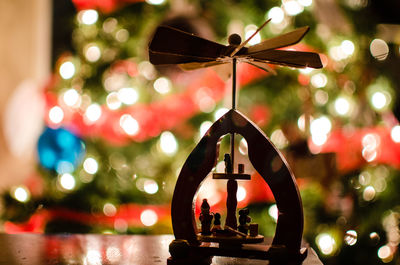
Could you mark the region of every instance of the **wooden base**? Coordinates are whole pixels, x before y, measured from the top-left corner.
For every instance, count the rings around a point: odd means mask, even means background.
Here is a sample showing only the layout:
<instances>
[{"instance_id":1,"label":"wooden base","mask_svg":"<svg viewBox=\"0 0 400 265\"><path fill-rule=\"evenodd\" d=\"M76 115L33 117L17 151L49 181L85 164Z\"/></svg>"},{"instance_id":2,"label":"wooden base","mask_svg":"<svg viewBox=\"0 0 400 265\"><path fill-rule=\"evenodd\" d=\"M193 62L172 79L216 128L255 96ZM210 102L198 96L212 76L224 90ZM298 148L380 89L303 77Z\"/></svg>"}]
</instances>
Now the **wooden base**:
<instances>
[{"instance_id":1,"label":"wooden base","mask_svg":"<svg viewBox=\"0 0 400 265\"><path fill-rule=\"evenodd\" d=\"M251 244L262 243L264 240L264 236L260 235L258 235L254 237L248 236L244 237L239 235L226 236L222 235L198 235L198 240L202 242L213 242L222 244L227 245L232 245Z\"/></svg>"}]
</instances>

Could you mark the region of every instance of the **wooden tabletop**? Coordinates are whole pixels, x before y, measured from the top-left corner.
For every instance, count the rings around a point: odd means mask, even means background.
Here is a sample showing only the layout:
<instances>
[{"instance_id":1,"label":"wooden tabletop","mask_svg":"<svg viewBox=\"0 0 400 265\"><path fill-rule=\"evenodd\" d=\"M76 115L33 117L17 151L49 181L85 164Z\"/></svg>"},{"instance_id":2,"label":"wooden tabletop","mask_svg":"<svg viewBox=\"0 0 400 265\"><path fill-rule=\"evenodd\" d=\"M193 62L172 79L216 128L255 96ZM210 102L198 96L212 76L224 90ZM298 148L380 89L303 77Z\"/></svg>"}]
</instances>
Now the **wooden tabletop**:
<instances>
[{"instance_id":1,"label":"wooden tabletop","mask_svg":"<svg viewBox=\"0 0 400 265\"><path fill-rule=\"evenodd\" d=\"M150 236L140 235L99 235L87 234L83 235L77 234L44 235L40 234L17 234L13 235L5 234L0 234L0 265L43 265L74 264L91 265L157 265L166 264L169 256L168 249L169 243L175 238L171 235L154 235ZM238 264L255 265L268 264L268 261L220 257L214 257L212 264L219 265L233 265ZM310 248L306 259L302 265L320 265L322 264L313 250Z\"/></svg>"}]
</instances>

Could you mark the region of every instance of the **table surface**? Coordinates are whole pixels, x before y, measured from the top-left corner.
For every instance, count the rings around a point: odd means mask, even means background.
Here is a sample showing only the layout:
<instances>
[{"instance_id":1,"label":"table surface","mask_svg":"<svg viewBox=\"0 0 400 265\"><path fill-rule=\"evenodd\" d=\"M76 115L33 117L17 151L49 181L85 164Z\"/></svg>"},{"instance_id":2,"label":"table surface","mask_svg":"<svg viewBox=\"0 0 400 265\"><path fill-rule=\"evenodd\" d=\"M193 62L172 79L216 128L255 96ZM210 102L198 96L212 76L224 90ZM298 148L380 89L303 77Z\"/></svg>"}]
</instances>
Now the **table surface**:
<instances>
[{"instance_id":1,"label":"table surface","mask_svg":"<svg viewBox=\"0 0 400 265\"><path fill-rule=\"evenodd\" d=\"M155 236L135 235L121 235L65 234L53 235L31 234L0 234L0 264L9 265L28 265L67 264L100 265L112 265L116 264L127 265L157 265L166 264L169 256L168 248L169 244L174 238L172 235L159 235ZM268 264L268 261L233 258L221 257L214 257L212 264L219 265L233 265L238 264L255 265ZM313 250L310 248L306 259L302 265L320 265L322 264Z\"/></svg>"}]
</instances>

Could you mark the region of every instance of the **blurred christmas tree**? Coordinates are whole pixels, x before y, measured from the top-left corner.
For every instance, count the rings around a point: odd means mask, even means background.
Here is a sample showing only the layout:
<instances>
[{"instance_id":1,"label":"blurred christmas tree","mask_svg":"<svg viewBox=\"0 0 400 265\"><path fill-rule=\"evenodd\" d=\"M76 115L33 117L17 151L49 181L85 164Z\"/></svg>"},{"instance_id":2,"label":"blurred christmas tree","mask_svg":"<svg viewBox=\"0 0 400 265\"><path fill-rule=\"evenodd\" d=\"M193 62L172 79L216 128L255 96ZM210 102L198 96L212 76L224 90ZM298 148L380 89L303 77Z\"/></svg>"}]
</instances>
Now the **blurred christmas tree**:
<instances>
[{"instance_id":1,"label":"blurred christmas tree","mask_svg":"<svg viewBox=\"0 0 400 265\"><path fill-rule=\"evenodd\" d=\"M78 12L73 19L72 48L58 56L54 67L55 73L43 92L46 102L46 127L38 142L38 175L23 185L13 188L3 196L5 228L6 232L27 231L66 232L151 233L170 233L169 204L179 169L202 134L225 110L225 89L230 90L229 81L223 78L226 68L211 68L185 73L175 67L155 67L147 61L147 45L156 26L166 24L225 44L230 33L239 33L246 39L267 17L273 20L253 39L254 43L307 24L311 29L302 43L292 48L320 52L325 68L321 70L275 68L279 75L273 76L247 65L239 65L238 74L240 88L239 109L259 125L285 154L298 180L305 210L305 238L318 251L325 264L397 264L399 241L400 195L396 192L400 186L400 127L398 123L399 105L395 95L400 83L398 72L399 54L398 49L400 26L393 25L396 21L381 15L380 10L394 11L399 4L385 2L386 6L365 0L319 1L314 0L260 1L187 1L183 0L113 1L74 0ZM238 193L239 207L249 206L252 219L259 223L265 235L271 236L275 228L276 206L264 183L253 173L253 182L240 183ZM208 198L214 212L224 208L226 192L224 184L206 180L199 192L198 199ZM238 161L248 164L245 141L238 138ZM223 139L220 154L227 148L227 141Z\"/></svg>"}]
</instances>

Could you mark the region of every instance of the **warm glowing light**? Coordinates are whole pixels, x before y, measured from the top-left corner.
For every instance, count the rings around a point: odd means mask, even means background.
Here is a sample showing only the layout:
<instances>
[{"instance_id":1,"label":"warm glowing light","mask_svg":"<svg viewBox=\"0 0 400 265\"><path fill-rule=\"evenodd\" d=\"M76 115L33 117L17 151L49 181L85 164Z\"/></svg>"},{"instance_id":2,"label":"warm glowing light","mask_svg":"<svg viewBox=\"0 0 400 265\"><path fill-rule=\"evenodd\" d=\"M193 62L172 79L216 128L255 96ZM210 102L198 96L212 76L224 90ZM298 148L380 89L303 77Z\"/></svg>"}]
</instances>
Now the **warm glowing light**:
<instances>
[{"instance_id":1,"label":"warm glowing light","mask_svg":"<svg viewBox=\"0 0 400 265\"><path fill-rule=\"evenodd\" d=\"M278 209L276 204L274 204L270 206L268 210L268 214L272 217L275 222L277 222L278 217L279 213Z\"/></svg>"},{"instance_id":2,"label":"warm glowing light","mask_svg":"<svg viewBox=\"0 0 400 265\"><path fill-rule=\"evenodd\" d=\"M283 3L283 6L287 14L291 16L294 16L303 12L304 8L302 5L300 5L298 1L294 0L288 0Z\"/></svg>"},{"instance_id":3,"label":"warm glowing light","mask_svg":"<svg viewBox=\"0 0 400 265\"><path fill-rule=\"evenodd\" d=\"M239 186L237 192L237 200L238 202L243 201L246 197L247 196L247 192L245 188L241 186Z\"/></svg>"},{"instance_id":4,"label":"warm glowing light","mask_svg":"<svg viewBox=\"0 0 400 265\"><path fill-rule=\"evenodd\" d=\"M30 199L30 193L28 189L26 187L22 186L19 186L14 189L13 190L11 194L16 200L23 203L26 202Z\"/></svg>"},{"instance_id":5,"label":"warm glowing light","mask_svg":"<svg viewBox=\"0 0 400 265\"><path fill-rule=\"evenodd\" d=\"M102 111L100 105L96 103L92 103L94 104L89 105L85 112L85 121L88 123L93 123L97 121L101 116L102 115Z\"/></svg>"},{"instance_id":6,"label":"warm glowing light","mask_svg":"<svg viewBox=\"0 0 400 265\"><path fill-rule=\"evenodd\" d=\"M371 42L370 47L370 51L372 56L376 59L381 61L386 59L389 53L389 47L387 43L383 40L379 39L375 39Z\"/></svg>"},{"instance_id":7,"label":"warm glowing light","mask_svg":"<svg viewBox=\"0 0 400 265\"><path fill-rule=\"evenodd\" d=\"M376 159L377 155L377 149L380 144L380 136L376 134L366 134L362 139L363 150L362 151L362 155L367 162L371 162Z\"/></svg>"},{"instance_id":8,"label":"warm glowing light","mask_svg":"<svg viewBox=\"0 0 400 265\"><path fill-rule=\"evenodd\" d=\"M363 199L366 201L370 201L374 199L376 194L376 192L374 188L375 187L369 186L368 186L364 189L363 194Z\"/></svg>"},{"instance_id":9,"label":"warm glowing light","mask_svg":"<svg viewBox=\"0 0 400 265\"><path fill-rule=\"evenodd\" d=\"M112 110L115 110L121 107L122 104L118 97L118 93L116 92L110 92L106 98L107 107Z\"/></svg>"},{"instance_id":10,"label":"warm glowing light","mask_svg":"<svg viewBox=\"0 0 400 265\"><path fill-rule=\"evenodd\" d=\"M303 74L309 74L315 69L308 67L304 68L302 68L298 69L300 73L301 72Z\"/></svg>"},{"instance_id":11,"label":"warm glowing light","mask_svg":"<svg viewBox=\"0 0 400 265\"><path fill-rule=\"evenodd\" d=\"M343 97L338 97L335 101L334 105L335 109L335 110L339 115L344 116L348 115L350 111L350 103L348 99Z\"/></svg>"},{"instance_id":12,"label":"warm glowing light","mask_svg":"<svg viewBox=\"0 0 400 265\"><path fill-rule=\"evenodd\" d=\"M95 62L99 60L101 56L101 52L100 48L96 45L95 44L91 44L87 46L85 50L85 55L86 59L90 62Z\"/></svg>"},{"instance_id":13,"label":"warm glowing light","mask_svg":"<svg viewBox=\"0 0 400 265\"><path fill-rule=\"evenodd\" d=\"M331 122L326 116L322 116L312 121L310 126L311 134L328 134L331 130L332 127Z\"/></svg>"},{"instance_id":14,"label":"warm glowing light","mask_svg":"<svg viewBox=\"0 0 400 265\"><path fill-rule=\"evenodd\" d=\"M158 219L158 217L155 211L151 210L152 209L148 209L146 210L145 210L141 213L140 218L141 222L146 226L152 226L157 223Z\"/></svg>"},{"instance_id":15,"label":"warm glowing light","mask_svg":"<svg viewBox=\"0 0 400 265\"><path fill-rule=\"evenodd\" d=\"M301 5L305 7L310 6L312 5L313 1L314 0L298 0L298 1Z\"/></svg>"},{"instance_id":16,"label":"warm glowing light","mask_svg":"<svg viewBox=\"0 0 400 265\"><path fill-rule=\"evenodd\" d=\"M144 182L144 191L149 194L153 194L157 193L158 189L159 189L158 185L156 181L150 179L146 179Z\"/></svg>"},{"instance_id":17,"label":"warm glowing light","mask_svg":"<svg viewBox=\"0 0 400 265\"><path fill-rule=\"evenodd\" d=\"M63 100L66 105L71 107L75 106L79 103L80 99L80 95L79 94L75 89L71 88L64 92L63 96Z\"/></svg>"},{"instance_id":18,"label":"warm glowing light","mask_svg":"<svg viewBox=\"0 0 400 265\"><path fill-rule=\"evenodd\" d=\"M207 121L203 122L200 126L200 135L202 138L209 129L212 125L212 122L210 121Z\"/></svg>"},{"instance_id":19,"label":"warm glowing light","mask_svg":"<svg viewBox=\"0 0 400 265\"><path fill-rule=\"evenodd\" d=\"M59 183L63 189L68 190L73 190L75 188L76 184L75 177L68 173L63 173L59 178Z\"/></svg>"},{"instance_id":20,"label":"warm glowing light","mask_svg":"<svg viewBox=\"0 0 400 265\"><path fill-rule=\"evenodd\" d=\"M344 42L343 40L340 46L343 52L348 56L352 55L354 53L355 47L352 41L348 40L344 40Z\"/></svg>"},{"instance_id":21,"label":"warm glowing light","mask_svg":"<svg viewBox=\"0 0 400 265\"><path fill-rule=\"evenodd\" d=\"M323 90L320 89L316 91L314 97L317 104L322 106L326 104L328 102L329 98L329 96L327 92Z\"/></svg>"},{"instance_id":22,"label":"warm glowing light","mask_svg":"<svg viewBox=\"0 0 400 265\"><path fill-rule=\"evenodd\" d=\"M178 148L178 144L176 140L174 135L170 132L168 131L166 131L162 133L160 137L160 147L163 152L168 155L172 155L175 154Z\"/></svg>"},{"instance_id":23,"label":"warm glowing light","mask_svg":"<svg viewBox=\"0 0 400 265\"><path fill-rule=\"evenodd\" d=\"M378 249L378 253L377 253L379 258L383 260L385 262L390 262L392 259L392 251L390 247L391 246L385 245Z\"/></svg>"},{"instance_id":24,"label":"warm glowing light","mask_svg":"<svg viewBox=\"0 0 400 265\"><path fill-rule=\"evenodd\" d=\"M49 117L50 121L56 124L61 123L64 117L64 113L60 106L56 106L52 108L51 108L49 112Z\"/></svg>"},{"instance_id":25,"label":"warm glowing light","mask_svg":"<svg viewBox=\"0 0 400 265\"><path fill-rule=\"evenodd\" d=\"M116 219L114 222L114 229L117 231L121 233L125 233L127 230L129 226L128 225L127 221L123 219Z\"/></svg>"},{"instance_id":26,"label":"warm glowing light","mask_svg":"<svg viewBox=\"0 0 400 265\"><path fill-rule=\"evenodd\" d=\"M126 42L129 38L129 31L125 29L121 29L117 31L115 35L116 40L120 42Z\"/></svg>"},{"instance_id":27,"label":"warm glowing light","mask_svg":"<svg viewBox=\"0 0 400 265\"><path fill-rule=\"evenodd\" d=\"M284 134L282 130L278 129L274 131L273 131L270 138L271 138L271 140L275 145L276 147L280 149L284 148L288 145L288 141Z\"/></svg>"},{"instance_id":28,"label":"warm glowing light","mask_svg":"<svg viewBox=\"0 0 400 265\"><path fill-rule=\"evenodd\" d=\"M84 264L91 265L98 265L102 264L102 260L101 253L99 251L95 250L91 249L93 250L88 250L85 258L84 259Z\"/></svg>"},{"instance_id":29,"label":"warm glowing light","mask_svg":"<svg viewBox=\"0 0 400 265\"><path fill-rule=\"evenodd\" d=\"M80 19L81 23L88 25L91 25L97 22L98 18L98 13L97 11L92 9L87 9L89 10L84 10L80 12L79 12L78 16Z\"/></svg>"},{"instance_id":30,"label":"warm glowing light","mask_svg":"<svg viewBox=\"0 0 400 265\"><path fill-rule=\"evenodd\" d=\"M154 89L159 93L162 94L166 94L171 91L170 83L168 79L164 77L159 77L161 78L156 79L153 85Z\"/></svg>"},{"instance_id":31,"label":"warm glowing light","mask_svg":"<svg viewBox=\"0 0 400 265\"><path fill-rule=\"evenodd\" d=\"M95 174L98 170L98 162L93 158L90 157L84 160L83 167L86 172L90 174Z\"/></svg>"},{"instance_id":32,"label":"warm glowing light","mask_svg":"<svg viewBox=\"0 0 400 265\"><path fill-rule=\"evenodd\" d=\"M154 67L150 62L146 61L142 61L138 66L139 73L144 76L147 80L153 80L156 76L156 71Z\"/></svg>"},{"instance_id":33,"label":"warm glowing light","mask_svg":"<svg viewBox=\"0 0 400 265\"><path fill-rule=\"evenodd\" d=\"M132 136L137 134L139 131L139 125L137 121L130 115L129 114L125 114L121 116L120 121L120 125L122 129L123 129L125 133Z\"/></svg>"},{"instance_id":34,"label":"warm glowing light","mask_svg":"<svg viewBox=\"0 0 400 265\"><path fill-rule=\"evenodd\" d=\"M315 88L319 88L324 87L328 84L327 83L328 80L325 74L321 73L317 73L311 77L311 83Z\"/></svg>"},{"instance_id":35,"label":"warm glowing light","mask_svg":"<svg viewBox=\"0 0 400 265\"><path fill-rule=\"evenodd\" d=\"M166 1L164 0L146 0L147 3L154 5L159 5L164 3Z\"/></svg>"},{"instance_id":36,"label":"warm glowing light","mask_svg":"<svg viewBox=\"0 0 400 265\"><path fill-rule=\"evenodd\" d=\"M220 118L230 110L226 108L221 108L217 110L216 111L214 115L214 119L217 120Z\"/></svg>"},{"instance_id":37,"label":"warm glowing light","mask_svg":"<svg viewBox=\"0 0 400 265\"><path fill-rule=\"evenodd\" d=\"M117 212L117 208L111 203L106 203L105 205L104 203L103 209L103 213L107 216L112 217L110 216L115 216Z\"/></svg>"},{"instance_id":38,"label":"warm glowing light","mask_svg":"<svg viewBox=\"0 0 400 265\"><path fill-rule=\"evenodd\" d=\"M356 244L357 240L357 232L354 230L348 230L345 235L344 238L345 243L348 245L352 246Z\"/></svg>"},{"instance_id":39,"label":"warm glowing light","mask_svg":"<svg viewBox=\"0 0 400 265\"><path fill-rule=\"evenodd\" d=\"M271 19L271 23L277 24L281 23L284 19L284 11L279 7L274 7L270 9L267 14L268 19Z\"/></svg>"},{"instance_id":40,"label":"warm glowing light","mask_svg":"<svg viewBox=\"0 0 400 265\"><path fill-rule=\"evenodd\" d=\"M371 98L371 102L374 108L378 110L380 110L384 108L388 105L390 98L385 95L385 93L378 91L374 93L373 94Z\"/></svg>"},{"instance_id":41,"label":"warm glowing light","mask_svg":"<svg viewBox=\"0 0 400 265\"><path fill-rule=\"evenodd\" d=\"M127 105L131 105L137 102L139 95L136 89L135 89L131 87L124 87L126 88L121 88L118 92L118 100Z\"/></svg>"},{"instance_id":42,"label":"warm glowing light","mask_svg":"<svg viewBox=\"0 0 400 265\"><path fill-rule=\"evenodd\" d=\"M399 143L400 143L400 126L398 125L397 125L393 127L391 131L391 137L394 142Z\"/></svg>"},{"instance_id":43,"label":"warm glowing light","mask_svg":"<svg viewBox=\"0 0 400 265\"><path fill-rule=\"evenodd\" d=\"M327 137L331 130L332 126L330 121L327 117L323 116L321 117L316 119L312 121L311 120L310 129L312 140L316 145L320 146L324 144L327 140Z\"/></svg>"},{"instance_id":44,"label":"warm glowing light","mask_svg":"<svg viewBox=\"0 0 400 265\"><path fill-rule=\"evenodd\" d=\"M335 249L336 245L336 243L333 237L330 235L326 233L321 233L323 234L319 234L316 239L316 242L321 252L326 255L329 255L333 253Z\"/></svg>"},{"instance_id":45,"label":"warm glowing light","mask_svg":"<svg viewBox=\"0 0 400 265\"><path fill-rule=\"evenodd\" d=\"M247 39L255 33L257 29L257 26L253 25L247 25L245 29L245 39ZM257 44L261 42L261 37L260 33L257 33L248 43L249 45L253 45Z\"/></svg>"},{"instance_id":46,"label":"warm glowing light","mask_svg":"<svg viewBox=\"0 0 400 265\"><path fill-rule=\"evenodd\" d=\"M63 79L69 79L73 77L75 73L75 66L72 62L68 61L67 61L63 63L62 63L59 69L59 73Z\"/></svg>"},{"instance_id":47,"label":"warm glowing light","mask_svg":"<svg viewBox=\"0 0 400 265\"><path fill-rule=\"evenodd\" d=\"M242 138L240 141L239 146L239 152L243 155L247 155L248 153L248 145L246 140L244 139L246 138Z\"/></svg>"}]
</instances>

